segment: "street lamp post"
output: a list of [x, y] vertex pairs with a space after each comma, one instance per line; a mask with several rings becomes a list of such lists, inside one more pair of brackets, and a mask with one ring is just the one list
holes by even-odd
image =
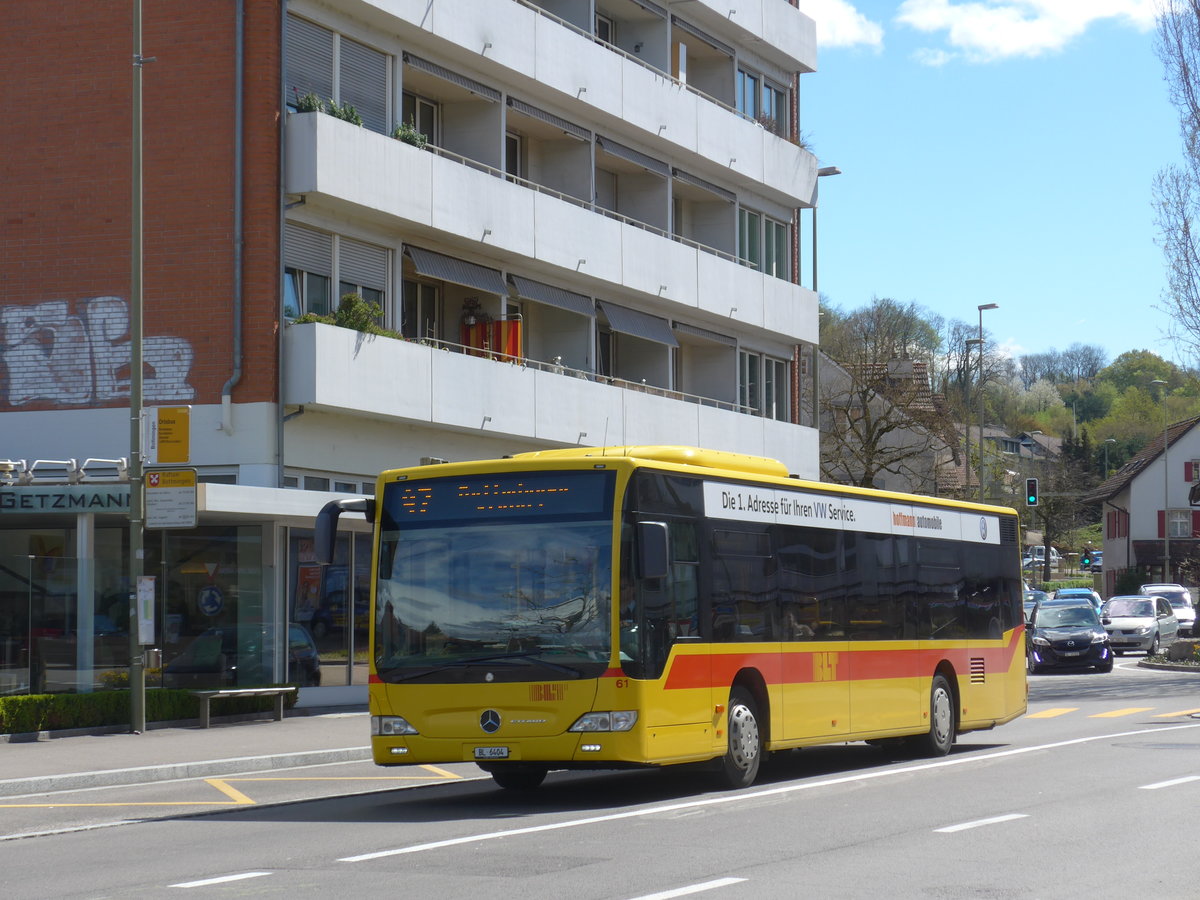
[[[814, 183], [814, 189], [812, 207], [812, 289], [815, 294], [819, 308], [820, 300], [818, 285], [818, 238], [817, 219], [819, 178], [841, 174], [841, 170], [836, 166], [826, 166], [818, 168], [817, 173], [818, 179]], [[819, 363], [820, 355], [818, 334], [818, 343], [813, 345], [812, 392], [813, 409], [812, 407], [813, 426], [818, 432], [818, 443], [819, 441]]]
[[984, 450], [984, 389], [984, 338], [982, 320], [984, 311], [999, 308], [997, 303], [989, 303], [977, 306], [979, 317], [979, 367], [980, 371], [979, 382], [979, 441], [980, 463], [979, 488], [979, 503], [983, 503], [985, 498], [984, 485], [984, 468], [983, 464]]
[[[981, 341], [977, 338], [970, 338], [965, 341], [966, 349], [966, 364], [964, 368], [965, 375], [964, 398], [964, 417], [965, 458], [964, 497], [968, 497], [970, 493], [969, 477], [970, 473], [970, 438], [969, 434], [970, 422], [970, 349]], [[981, 429], [979, 434], [980, 462], [982, 466], [982, 448], [983, 438]]]
[[1164, 554], [1163, 569], [1163, 581], [1169, 583], [1171, 578], [1169, 537], [1170, 523], [1169, 492], [1168, 435], [1168, 417], [1166, 407], [1166, 394], [1165, 389], [1167, 382], [1160, 379], [1155, 379], [1150, 383], [1162, 387], [1163, 427], [1163, 449], [1164, 485], [1163, 547]]
[[1108, 444], [1117, 442], [1115, 438], [1109, 438], [1104, 441], [1104, 480], [1107, 480], [1109, 476], [1109, 451]]

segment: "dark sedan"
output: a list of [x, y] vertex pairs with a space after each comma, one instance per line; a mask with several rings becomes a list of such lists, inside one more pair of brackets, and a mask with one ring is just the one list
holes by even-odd
[[1062, 668], [1093, 667], [1102, 672], [1112, 672], [1114, 659], [1107, 632], [1093, 607], [1086, 600], [1078, 603], [1050, 602], [1035, 609], [1027, 628], [1028, 670], [1032, 675], [1049, 668]]

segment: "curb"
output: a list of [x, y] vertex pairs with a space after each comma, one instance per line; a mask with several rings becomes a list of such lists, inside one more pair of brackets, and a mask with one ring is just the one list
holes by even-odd
[[368, 760], [372, 758], [370, 746], [344, 748], [202, 761], [89, 772], [37, 776], [0, 781], [0, 797], [11, 797], [32, 794], [58, 793], [87, 788], [126, 785], [182, 779], [260, 772], [309, 765]]

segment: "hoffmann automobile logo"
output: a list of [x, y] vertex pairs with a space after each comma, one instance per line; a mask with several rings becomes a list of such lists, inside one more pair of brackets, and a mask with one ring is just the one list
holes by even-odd
[[486, 733], [491, 734], [496, 732], [499, 728], [501, 724], [501, 719], [500, 715], [497, 711], [489, 709], [484, 711], [480, 717], [480, 727]]

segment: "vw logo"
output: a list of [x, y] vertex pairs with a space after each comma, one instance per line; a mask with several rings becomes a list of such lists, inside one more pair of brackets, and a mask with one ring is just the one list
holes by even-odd
[[485, 733], [492, 734], [498, 730], [501, 724], [501, 716], [497, 711], [490, 709], [484, 711], [480, 717], [480, 727]]
[[986, 541], [988, 536], [988, 523], [986, 517], [981, 517], [979, 521], [979, 530], [981, 539]]
[[1073, 640], [1069, 640], [1068, 642], [1067, 640], [1067, 646], [1070, 647], [1075, 647], [1077, 643]]

